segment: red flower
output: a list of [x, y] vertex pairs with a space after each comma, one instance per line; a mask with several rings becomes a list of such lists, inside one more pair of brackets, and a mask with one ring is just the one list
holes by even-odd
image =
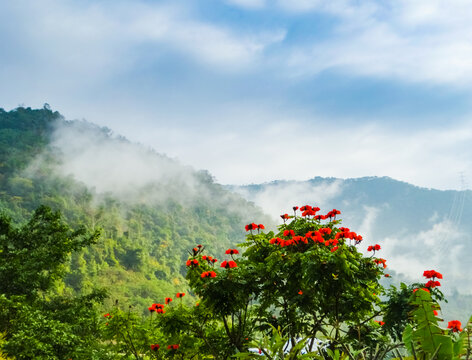
[[226, 250], [225, 254], [233, 255], [234, 254], [239, 254], [239, 251], [236, 249], [230, 249]]
[[172, 345], [168, 345], [167, 349], [172, 350], [177, 350], [179, 348], [179, 344], [174, 344]]
[[389, 275], [391, 274], [386, 273], [388, 274], [384, 274], [384, 277], [388, 277], [387, 278], [392, 276]]
[[458, 332], [463, 330], [461, 326], [461, 322], [457, 320], [451, 320], [453, 321], [449, 321], [448, 324], [447, 328], [451, 329], [454, 332]]
[[109, 313], [102, 315], [106, 318], [111, 318], [111, 317], [110, 313]]
[[323, 235], [330, 235], [332, 231], [332, 229], [330, 228], [323, 228], [319, 229], [319, 232]]
[[299, 209], [299, 207], [298, 206], [294, 206], [293, 209], [293, 211], [295, 211]]
[[160, 346], [159, 344], [153, 344], [150, 346], [152, 351], [156, 351], [159, 350]]
[[186, 266], [188, 267], [190, 266], [195, 267], [199, 265], [199, 263], [197, 259], [189, 259], [188, 261], [187, 259]]
[[336, 246], [332, 248], [331, 251], [331, 252], [335, 252], [338, 248], [338, 246]]
[[176, 296], [177, 298], [181, 298], [186, 295], [185, 294], [185, 293], [177, 293]]
[[211, 277], [212, 278], [216, 277], [216, 272], [212, 271], [206, 271], [208, 272], [204, 272], [201, 274], [201, 278]]
[[385, 324], [383, 321], [375, 320], [374, 319], [375, 322], [382, 326]]
[[283, 235], [283, 236], [287, 237], [289, 236], [293, 236], [295, 235], [294, 230], [284, 230]]
[[280, 216], [284, 221], [284, 222], [290, 218], [288, 214], [282, 214], [284, 215], [280, 215]]
[[212, 263], [216, 263], [218, 260], [216, 258], [212, 258], [211, 261]]
[[440, 282], [439, 281], [435, 281], [432, 280], [428, 281], [425, 285], [426, 288], [432, 288], [436, 287], [441, 286]]
[[302, 206], [300, 209], [300, 211], [304, 212], [302, 211], [312, 210], [312, 207], [308, 205], [304, 205], [306, 206]]
[[166, 297], [165, 299], [165, 303], [166, 305], [170, 303], [172, 300], [173, 302], [173, 299], [169, 297]]
[[382, 264], [384, 269], [385, 268], [387, 267], [386, 262], [386, 260], [381, 258], [377, 259], [375, 259], [373, 260], [375, 264], [376, 263], [378, 265]]
[[227, 269], [229, 268], [233, 268], [237, 267], [237, 266], [236, 262], [235, 262], [231, 260], [232, 261], [224, 261], [221, 263], [221, 267], [223, 267]]
[[151, 313], [157, 310], [152, 306], [151, 306], [149, 307], [148, 308], [148, 309]]
[[438, 312], [435, 310], [433, 310], [433, 314], [436, 316], [438, 316]]
[[263, 224], [259, 224], [257, 225], [258, 229], [262, 229], [261, 230], [265, 229], [264, 225]]
[[254, 223], [253, 223], [246, 225], [245, 228], [246, 231], [254, 230], [258, 228], [258, 225]]
[[434, 278], [443, 279], [443, 278], [442, 274], [434, 270], [426, 270], [425, 272], [424, 270], [423, 277], [424, 275], [427, 279]]
[[381, 249], [380, 245], [376, 244], [374, 245], [372, 245], [367, 248], [367, 251], [377, 251]]
[[297, 293], [300, 295], [304, 294], [303, 293], [303, 291], [301, 290]]

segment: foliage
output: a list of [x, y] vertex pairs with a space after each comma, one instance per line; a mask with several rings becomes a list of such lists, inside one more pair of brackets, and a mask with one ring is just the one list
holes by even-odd
[[75, 251], [96, 241], [98, 233], [87, 235], [84, 229], [72, 230], [64, 223], [60, 214], [45, 207], [40, 207], [35, 212], [31, 220], [19, 229], [11, 225], [11, 220], [4, 216], [0, 217], [0, 332], [6, 333], [3, 346], [4, 351], [17, 359], [84, 358], [104, 358], [97, 340], [99, 336], [96, 308], [105, 298], [105, 292], [97, 290], [78, 298], [54, 295], [51, 291], [64, 273], [64, 265], [71, 251]]
[[[449, 325], [450, 330], [442, 329], [439, 325], [439, 319], [436, 312], [441, 309], [438, 304], [434, 301], [429, 290], [423, 288], [413, 292], [410, 299], [413, 310], [411, 314], [413, 322], [406, 326], [403, 335], [403, 340], [407, 349], [415, 358], [426, 359], [450, 360], [453, 359], [469, 358], [470, 354], [470, 320], [464, 331], [461, 329], [457, 329]], [[466, 347], [463, 346], [466, 341]]]

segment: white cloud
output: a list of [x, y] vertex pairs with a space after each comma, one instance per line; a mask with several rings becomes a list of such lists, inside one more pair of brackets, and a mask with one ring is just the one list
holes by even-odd
[[279, 216], [283, 213], [287, 213], [292, 214], [292, 207], [297, 205], [300, 206], [308, 204], [326, 209], [330, 200], [338, 196], [342, 193], [341, 181], [327, 181], [323, 183], [315, 185], [304, 182], [285, 183], [285, 182], [269, 185], [262, 191], [251, 195], [244, 189], [237, 190], [244, 198], [249, 199], [262, 208], [264, 212], [272, 216], [277, 222], [281, 222]]
[[[307, 119], [300, 118], [298, 122], [289, 116], [269, 110], [263, 111], [258, 110], [255, 115], [258, 120], [247, 117], [244, 122], [239, 122], [238, 113], [226, 112], [226, 123], [232, 125], [219, 128], [202, 124], [195, 118], [200, 127], [187, 129], [177, 128], [170, 125], [161, 128], [154, 133], [148, 132], [145, 142], [159, 149], [168, 149], [168, 153], [195, 167], [208, 169], [222, 183], [248, 184], [275, 180], [308, 179], [318, 176], [351, 177], [374, 176], [388, 176], [421, 186], [446, 189], [460, 186], [459, 173], [464, 171], [466, 178], [472, 169], [472, 152], [469, 145], [472, 140], [472, 126], [470, 122], [430, 129], [410, 129], [377, 124], [351, 124], [340, 128], [338, 123], [322, 119], [311, 119], [311, 125]], [[164, 138], [158, 138], [158, 132], [171, 134]], [[249, 114], [250, 110], [242, 111]]]
[[285, 32], [281, 29], [258, 32], [245, 32], [223, 25], [201, 20], [191, 14], [189, 9], [173, 4], [123, 1], [86, 4], [69, 1], [46, 0], [42, 2], [26, 1], [0, 6], [0, 19], [15, 18], [15, 23], [4, 22], [7, 30], [15, 33], [15, 46], [12, 51], [26, 50], [28, 57], [18, 57], [19, 65], [13, 68], [18, 70], [30, 68], [31, 73], [35, 75], [45, 71], [56, 74], [55, 78], [60, 78], [57, 74], [68, 75], [68, 81], [86, 76], [84, 81], [92, 81], [118, 75], [123, 71], [136, 66], [140, 63], [148, 63], [157, 60], [163, 52], [170, 50], [179, 52], [191, 59], [227, 70], [243, 69], [257, 61], [268, 45], [284, 40]]
[[279, 5], [286, 9], [299, 12], [318, 12], [331, 15], [338, 20], [328, 39], [311, 44], [304, 44], [297, 46], [287, 55], [290, 72], [298, 75], [315, 74], [328, 69], [335, 69], [349, 74], [399, 79], [408, 82], [420, 82], [450, 84], [467, 87], [472, 78], [472, 64], [469, 60], [472, 55], [472, 42], [468, 35], [472, 30], [472, 24], [467, 16], [472, 10], [472, 3], [461, 0], [443, 1], [395, 1], [382, 3], [375, 1], [354, 2], [345, 1], [335, 2], [322, 0], [318, 1], [297, 0], [295, 1], [280, 1]]

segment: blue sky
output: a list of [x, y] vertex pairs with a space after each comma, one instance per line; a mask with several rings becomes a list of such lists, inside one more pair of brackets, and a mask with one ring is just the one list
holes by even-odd
[[0, 2], [0, 107], [11, 109], [20, 105], [40, 107], [46, 102], [70, 119], [82, 118], [111, 128], [134, 141], [140, 142], [198, 169], [208, 169], [221, 183], [249, 183], [283, 179], [307, 179], [317, 176], [353, 177], [364, 176], [389, 176], [421, 186], [445, 189], [462, 187], [459, 174], [463, 172], [466, 180], [471, 177], [472, 141], [471, 104], [472, 96], [472, 24], [472, 3], [462, 0], [373, 1], [325, 0], [252, 0], [132, 1], [9, 0]]

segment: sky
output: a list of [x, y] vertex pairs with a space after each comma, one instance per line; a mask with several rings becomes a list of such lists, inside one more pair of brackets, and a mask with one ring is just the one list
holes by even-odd
[[345, 178], [367, 176], [387, 176], [423, 187], [442, 189], [470, 188], [472, 172], [472, 34], [472, 2], [464, 0], [371, 1], [327, 0], [187, 0], [178, 1], [128, 0], [99, 1], [43, 0], [7, 0], [0, 3], [0, 107], [9, 110], [21, 106], [37, 108], [46, 103], [69, 119], [83, 119], [110, 128], [133, 141], [141, 143], [197, 169], [207, 169], [222, 184], [248, 184], [283, 179], [305, 180], [317, 176]]

